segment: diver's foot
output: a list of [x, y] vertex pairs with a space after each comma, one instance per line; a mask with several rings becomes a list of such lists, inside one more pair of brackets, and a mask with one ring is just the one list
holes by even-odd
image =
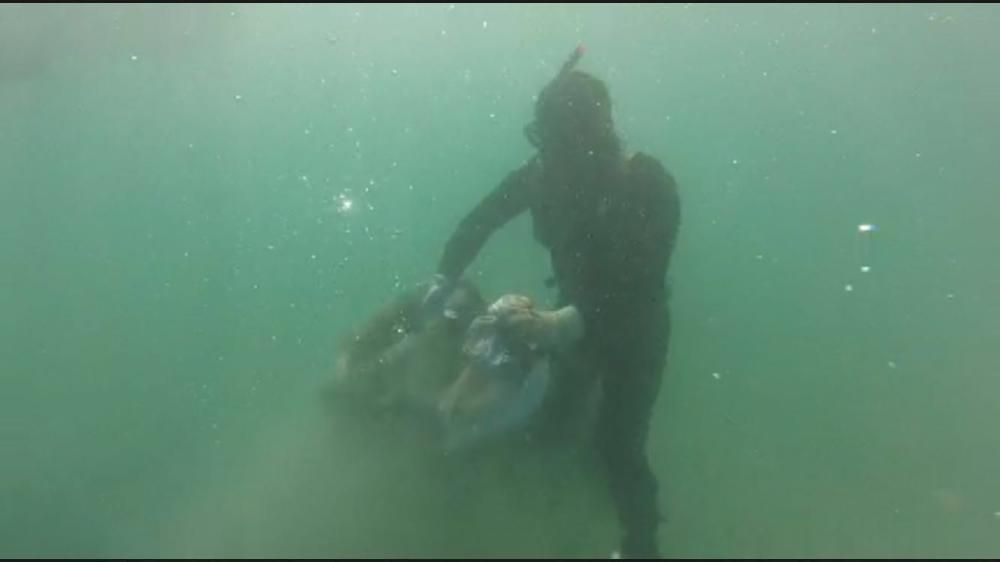
[[626, 536], [622, 543], [621, 547], [612, 554], [612, 558], [623, 559], [657, 559], [661, 558], [656, 543], [655, 538], [649, 537], [644, 537]]
[[610, 554], [610, 559], [660, 559], [661, 557], [657, 554], [635, 555], [623, 555], [621, 550], [615, 550]]

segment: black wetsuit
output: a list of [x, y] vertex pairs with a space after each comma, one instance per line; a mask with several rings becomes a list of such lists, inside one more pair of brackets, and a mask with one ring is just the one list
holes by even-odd
[[578, 348], [588, 365], [599, 368], [602, 397], [596, 430], [597, 445], [607, 467], [613, 495], [625, 533], [622, 554], [636, 556], [656, 554], [656, 529], [661, 518], [657, 500], [657, 481], [650, 468], [646, 452], [648, 428], [667, 357], [670, 329], [666, 275], [679, 227], [680, 203], [675, 181], [656, 159], [639, 153], [630, 159], [621, 180], [587, 195], [564, 189], [561, 195], [546, 187], [540, 161], [535, 158], [510, 174], [465, 217], [447, 243], [437, 271], [453, 280], [460, 276], [494, 231], [524, 211], [531, 211], [536, 239], [549, 249], [561, 305], [572, 304], [583, 314], [586, 335]]

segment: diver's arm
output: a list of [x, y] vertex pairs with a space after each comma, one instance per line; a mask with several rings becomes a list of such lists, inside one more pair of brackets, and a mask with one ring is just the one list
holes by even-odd
[[550, 328], [547, 332], [547, 337], [543, 342], [549, 349], [557, 351], [564, 351], [584, 337], [584, 324], [583, 317], [575, 306], [570, 305], [553, 311], [548, 311], [543, 313], [547, 318]]
[[516, 295], [506, 295], [503, 308], [493, 309], [500, 315], [504, 330], [518, 339], [544, 352], [565, 351], [582, 338], [584, 334], [584, 319], [576, 306], [570, 305], [554, 310], [537, 310], [529, 298]]
[[456, 281], [468, 266], [476, 257], [492, 233], [529, 207], [533, 178], [538, 169], [534, 159], [517, 170], [511, 173], [468, 214], [464, 217], [447, 242], [437, 269], [438, 274], [450, 281]]
[[676, 181], [657, 159], [639, 153], [633, 160], [632, 167], [638, 185], [642, 186], [637, 195], [637, 200], [633, 208], [637, 211], [627, 227], [630, 231], [627, 236], [639, 262], [630, 272], [625, 290], [633, 290], [641, 294], [651, 291], [655, 292], [663, 288], [669, 264], [676, 242], [680, 221], [681, 207]]

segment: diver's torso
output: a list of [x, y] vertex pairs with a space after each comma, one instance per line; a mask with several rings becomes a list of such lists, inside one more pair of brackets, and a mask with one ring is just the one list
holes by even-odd
[[639, 295], [627, 281], [638, 274], [648, 264], [637, 248], [649, 245], [630, 239], [633, 230], [627, 227], [638, 214], [649, 210], [637, 208], [642, 197], [632, 197], [638, 190], [662, 187], [643, 185], [638, 181], [630, 159], [625, 172], [615, 180], [577, 190], [573, 185], [560, 190], [546, 184], [540, 164], [534, 164], [537, 169], [531, 175], [533, 181], [531, 207], [535, 239], [549, 250], [554, 277], [558, 287], [560, 304], [575, 303], [589, 303], [600, 315], [608, 320], [608, 329], [620, 318], [624, 321], [634, 320], [636, 315], [648, 313], [666, 305], [664, 286], [645, 287]]

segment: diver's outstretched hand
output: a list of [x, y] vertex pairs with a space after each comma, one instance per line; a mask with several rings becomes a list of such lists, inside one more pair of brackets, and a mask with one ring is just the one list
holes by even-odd
[[491, 312], [497, 316], [505, 333], [532, 347], [548, 351], [563, 349], [574, 343], [583, 336], [583, 320], [576, 308], [572, 306], [550, 311], [536, 309], [530, 298], [519, 295], [506, 295], [489, 307]]

